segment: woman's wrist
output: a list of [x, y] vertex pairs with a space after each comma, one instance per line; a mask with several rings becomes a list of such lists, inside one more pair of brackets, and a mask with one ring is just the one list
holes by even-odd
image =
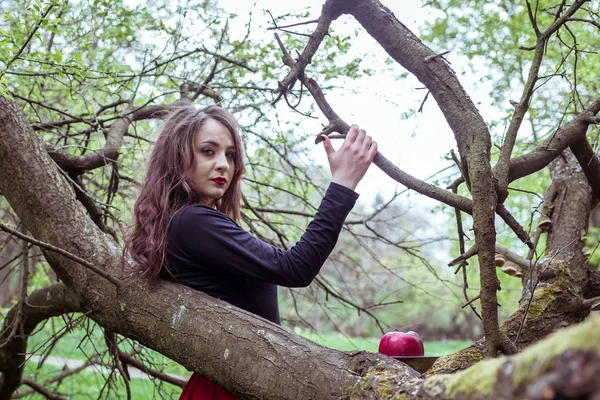
[[335, 183], [350, 189], [354, 191], [356, 187], [358, 182], [355, 182], [355, 180], [350, 179], [346, 177], [336, 177], [335, 175], [331, 181]]

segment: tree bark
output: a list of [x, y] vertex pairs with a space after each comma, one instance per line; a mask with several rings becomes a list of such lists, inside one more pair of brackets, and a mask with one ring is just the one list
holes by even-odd
[[392, 370], [375, 367], [367, 372], [361, 379], [343, 398], [348, 399], [414, 399], [468, 399], [472, 400], [501, 399], [594, 399], [600, 396], [600, 381], [596, 378], [600, 372], [600, 337], [597, 333], [600, 329], [600, 317], [596, 316], [582, 324], [557, 332], [545, 340], [529, 348], [521, 354], [485, 360], [470, 368], [454, 374], [446, 374], [431, 376], [425, 379], [410, 379]]
[[[82, 311], [104, 328], [132, 338], [212, 380], [229, 390], [246, 398], [330, 398], [344, 392], [367, 368], [380, 362], [384, 365], [396, 363], [390, 359], [382, 360], [380, 355], [364, 352], [345, 353], [328, 349], [285, 331], [280, 327], [249, 313], [186, 287], [165, 282], [150, 288], [137, 276], [127, 276], [129, 270], [122, 260], [121, 250], [111, 238], [100, 231], [84, 213], [69, 185], [47, 154], [43, 143], [35, 135], [15, 103], [0, 97], [0, 170], [8, 172], [0, 176], [0, 187], [28, 230], [37, 238], [94, 263], [96, 267], [124, 281], [119, 288], [72, 260], [45, 250], [46, 258], [59, 277], [76, 297]], [[417, 377], [418, 373], [404, 365], [404, 373]]]
[[[584, 261], [583, 249], [584, 245], [583, 237], [587, 229], [591, 199], [591, 189], [576, 159], [568, 149], [550, 165], [552, 184], [548, 189], [545, 202], [550, 203], [552, 225], [548, 233], [547, 248], [543, 250], [538, 263], [523, 271], [523, 291], [519, 309], [508, 318], [501, 326], [502, 331], [522, 349], [561, 328], [579, 322], [589, 314], [589, 307], [584, 304], [585, 298], [597, 296], [598, 291], [590, 284], [596, 275]], [[469, 367], [483, 358], [482, 348], [483, 340], [451, 356], [441, 358], [428, 373], [432, 374], [453, 372]]]

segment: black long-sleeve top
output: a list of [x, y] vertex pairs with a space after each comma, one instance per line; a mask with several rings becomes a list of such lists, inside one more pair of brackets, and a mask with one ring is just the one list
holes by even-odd
[[174, 279], [180, 283], [226, 301], [278, 324], [280, 320], [277, 296], [277, 285], [289, 287], [304, 287], [310, 284], [335, 246], [344, 221], [354, 205], [358, 196], [354, 191], [338, 184], [331, 183], [313, 219], [298, 242], [289, 251], [276, 248], [254, 237], [225, 214], [205, 205], [196, 204], [187, 206], [178, 211], [172, 219], [168, 233], [167, 262]]

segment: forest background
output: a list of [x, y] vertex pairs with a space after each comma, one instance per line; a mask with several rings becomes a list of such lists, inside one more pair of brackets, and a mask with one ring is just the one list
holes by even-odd
[[[283, 49], [299, 55], [315, 27], [319, 8], [279, 13], [257, 6], [237, 17], [229, 5], [214, 3], [92, 1], [12, 1], [2, 3], [0, 91], [20, 107], [93, 222], [105, 233], [121, 243], [151, 143], [156, 137], [161, 121], [148, 118], [181, 101], [202, 105], [217, 102], [234, 111], [241, 123], [249, 171], [244, 183], [244, 226], [262, 239], [280, 247], [290, 247], [299, 237], [323, 194], [329, 174], [314, 138], [332, 119], [321, 114], [312, 92], [300, 85], [283, 96], [280, 83], [289, 69], [281, 62]], [[448, 267], [473, 241], [471, 216], [463, 215], [464, 236], [457, 232], [455, 208], [441, 203], [421, 202], [424, 197], [407, 189], [374, 167], [360, 187], [362, 199], [347, 221], [338, 246], [316, 281], [307, 289], [281, 289], [281, 305], [284, 327], [296, 332], [340, 333], [349, 337], [377, 337], [389, 329], [416, 330], [427, 340], [454, 339], [475, 340], [483, 334], [478, 301], [480, 282], [478, 259]], [[456, 185], [465, 169], [453, 150], [452, 133], [428, 89], [367, 38], [353, 17], [343, 16], [329, 31], [305, 72], [317, 80], [331, 105], [348, 122], [360, 122], [380, 144], [381, 153], [416, 177], [444, 189], [454, 187], [465, 196], [469, 189]], [[528, 84], [532, 62], [527, 44], [534, 40], [529, 3], [508, 7], [502, 2], [430, 1], [412, 30], [452, 67], [482, 113], [492, 137], [491, 159], [496, 161], [524, 89]], [[527, 96], [527, 113], [513, 153], [520, 156], [555, 133], [562, 122], [586, 108], [598, 93], [594, 70], [599, 58], [592, 45], [598, 36], [597, 25], [581, 22], [547, 44], [534, 96]], [[0, 233], [3, 247], [0, 256], [0, 298], [4, 315], [21, 304], [25, 295], [57, 282], [57, 276], [37, 247], [15, 239], [14, 234]], [[101, 360], [110, 360], [112, 342], [129, 343], [126, 338], [105, 332], [95, 337], [99, 327], [79, 313], [48, 320], [34, 348], [38, 354], [50, 354], [73, 330], [91, 334], [80, 343], [89, 343]], [[545, 216], [543, 200], [551, 181], [548, 168], [513, 182], [504, 206], [532, 237]], [[526, 296], [521, 278], [497, 271], [502, 289], [498, 294], [500, 323], [512, 315]], [[497, 244], [524, 258], [529, 250], [497, 216]], [[586, 262], [597, 269], [600, 256], [596, 250], [599, 234], [593, 221], [585, 236]], [[19, 218], [3, 196], [0, 211], [3, 225], [20, 228]], [[549, 22], [560, 5], [549, 2], [535, 5], [540, 24]], [[529, 259], [540, 260], [546, 256], [544, 235]], [[598, 4], [581, 8], [597, 22]], [[586, 131], [597, 153], [598, 131]], [[398, 18], [403, 19], [402, 4], [390, 2]], [[504, 254], [522, 274], [524, 266]], [[136, 344], [124, 344], [139, 353]]]

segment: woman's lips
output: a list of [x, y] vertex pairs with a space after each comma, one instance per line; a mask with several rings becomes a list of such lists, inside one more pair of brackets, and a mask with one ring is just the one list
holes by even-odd
[[226, 179], [224, 178], [213, 178], [215, 179], [211, 179], [211, 180], [219, 185], [225, 185], [226, 183]]

